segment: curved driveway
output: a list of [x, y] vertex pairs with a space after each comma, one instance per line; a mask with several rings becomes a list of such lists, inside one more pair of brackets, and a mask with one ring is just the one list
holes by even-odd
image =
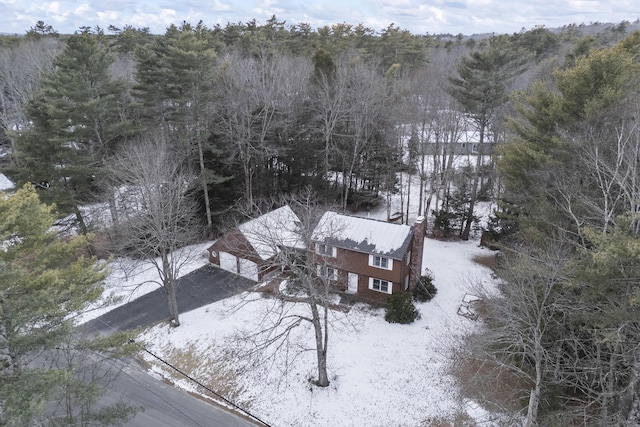
[[[134, 418], [125, 424], [126, 427], [210, 427], [247, 427], [259, 425], [215, 405], [204, 402], [151, 376], [131, 357], [112, 362], [120, 364], [120, 374], [108, 387], [108, 391], [101, 401], [105, 403], [114, 403], [123, 398], [129, 403], [140, 405], [145, 409], [137, 414]], [[207, 265], [186, 275], [179, 279], [177, 294], [178, 306], [180, 314], [231, 296], [251, 288], [255, 282], [217, 268]], [[165, 289], [159, 288], [84, 324], [84, 332], [90, 334], [109, 334], [116, 331], [122, 331], [146, 327], [169, 319]]]
[[[255, 282], [224, 270], [208, 265], [206, 265], [180, 278], [178, 282], [177, 299], [179, 312], [183, 313], [223, 299], [247, 290], [253, 286]], [[103, 315], [84, 324], [85, 333], [92, 333], [109, 334], [113, 332], [129, 330], [146, 327], [162, 321], [168, 321], [169, 317], [166, 294], [163, 288], [153, 291], [108, 312]]]

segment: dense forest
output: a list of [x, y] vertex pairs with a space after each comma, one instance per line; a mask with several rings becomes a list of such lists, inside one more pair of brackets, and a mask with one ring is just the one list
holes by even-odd
[[[141, 27], [82, 28], [68, 36], [40, 21], [23, 36], [0, 36], [0, 170], [19, 186], [32, 182], [44, 202], [55, 204], [59, 216], [72, 215], [81, 234], [115, 243], [112, 247], [141, 256], [157, 255], [195, 239], [214, 236], [233, 218], [269, 209], [279, 197], [311, 188], [327, 204], [350, 212], [385, 203], [385, 195], [400, 192], [407, 177], [420, 181], [420, 194], [403, 194], [402, 222], [424, 213], [435, 236], [467, 239], [477, 230], [476, 203], [492, 200], [497, 207], [483, 235], [499, 252], [494, 271], [502, 280], [498, 294], [485, 295], [481, 314], [486, 326], [462, 353], [478, 369], [465, 389], [473, 398], [498, 411], [525, 414], [532, 425], [637, 425], [640, 420], [640, 37], [639, 23], [571, 25], [556, 29], [538, 27], [513, 34], [477, 36], [415, 35], [394, 25], [378, 32], [361, 25], [340, 24], [314, 29], [306, 25], [288, 25], [274, 17], [263, 25], [253, 21], [210, 28], [201, 23], [170, 26], [162, 36]], [[171, 216], [146, 217], [144, 224], [119, 209], [134, 186], [150, 188], [146, 206], [176, 204]], [[98, 229], [81, 207], [99, 202], [109, 205], [109, 230]], [[169, 223], [182, 224], [181, 230], [202, 230], [198, 235], [174, 232], [170, 248], [157, 234]], [[139, 240], [152, 241], [158, 241], [138, 254]], [[410, 197], [420, 199], [417, 212], [409, 212]], [[460, 156], [470, 159], [464, 168], [455, 167]], [[177, 213], [185, 197], [194, 203]], [[147, 173], [146, 163], [164, 165]], [[97, 240], [89, 249], [99, 252]]]

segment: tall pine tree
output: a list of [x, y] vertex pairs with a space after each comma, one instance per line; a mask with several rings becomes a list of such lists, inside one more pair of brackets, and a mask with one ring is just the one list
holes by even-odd
[[178, 144], [181, 151], [199, 170], [208, 227], [212, 228], [212, 217], [209, 199], [209, 186], [226, 180], [210, 168], [208, 157], [212, 149], [209, 140], [211, 132], [211, 122], [213, 104], [214, 72], [216, 54], [212, 32], [200, 22], [195, 26], [185, 23], [179, 27], [172, 25], [168, 28], [163, 38], [157, 40], [153, 45], [138, 51], [138, 65], [136, 94], [142, 102], [147, 125], [154, 128], [161, 128]]
[[[105, 265], [88, 256], [88, 239], [84, 236], [60, 238], [52, 226], [54, 219], [52, 207], [41, 203], [33, 187], [27, 184], [12, 196], [2, 194], [0, 198], [0, 241], [4, 243], [0, 255], [0, 419], [3, 415], [8, 425], [39, 425], [47, 419], [55, 425], [86, 425], [91, 420], [102, 418], [104, 425], [122, 422], [132, 414], [133, 408], [120, 403], [95, 410], [91, 408], [101, 393], [97, 378], [83, 379], [88, 362], [70, 363], [69, 355], [78, 351], [108, 351], [125, 349], [128, 337], [120, 334], [96, 341], [82, 340], [73, 334], [73, 325], [70, 314], [81, 310], [102, 293], [101, 283], [106, 274]], [[58, 357], [62, 348], [66, 349], [64, 360]], [[46, 366], [47, 361], [57, 364], [57, 369]], [[63, 411], [56, 403], [64, 400]]]
[[472, 52], [468, 57], [464, 57], [456, 67], [459, 76], [450, 79], [451, 86], [450, 91], [453, 97], [461, 104], [463, 111], [467, 114], [478, 130], [479, 138], [476, 171], [471, 189], [471, 198], [465, 226], [461, 235], [464, 240], [468, 240], [472, 223], [474, 206], [476, 201], [480, 170], [482, 165], [482, 153], [487, 134], [490, 130], [498, 108], [507, 101], [507, 88], [519, 70], [520, 59], [517, 55], [506, 36], [491, 38], [489, 46], [486, 50]]
[[69, 37], [65, 50], [54, 61], [55, 70], [44, 79], [41, 90], [28, 104], [27, 114], [32, 126], [16, 135], [16, 157], [18, 161], [19, 175], [23, 181], [48, 182], [47, 200], [57, 203], [59, 208], [75, 213], [81, 231], [86, 234], [89, 229], [79, 208], [80, 203], [88, 201], [103, 178], [103, 166], [122, 140], [135, 131], [127, 117], [127, 88], [125, 83], [111, 78], [108, 70], [114, 60], [102, 31], [94, 32], [87, 28]]

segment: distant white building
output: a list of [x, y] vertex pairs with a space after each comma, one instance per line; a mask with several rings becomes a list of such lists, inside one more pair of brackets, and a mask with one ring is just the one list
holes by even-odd
[[[421, 144], [418, 148], [419, 152], [425, 155], [441, 155], [445, 153], [453, 155], [475, 155], [479, 154], [486, 155], [492, 154], [492, 151], [495, 144], [495, 136], [490, 128], [486, 129], [483, 141], [481, 144], [479, 131], [475, 123], [469, 117], [459, 113], [451, 113], [449, 117], [445, 117], [449, 112], [445, 110], [438, 113], [443, 116], [442, 123], [439, 125], [435, 123], [428, 126], [425, 130], [426, 134], [420, 135]], [[407, 135], [407, 143], [411, 133], [408, 126], [405, 125], [405, 131]], [[415, 130], [420, 132], [419, 127]]]

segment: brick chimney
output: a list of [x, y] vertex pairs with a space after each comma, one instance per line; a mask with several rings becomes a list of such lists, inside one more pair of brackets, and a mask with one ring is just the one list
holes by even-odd
[[427, 222], [424, 216], [419, 216], [414, 223], [412, 248], [410, 265], [411, 269], [410, 277], [409, 281], [411, 286], [421, 277], [423, 268], [422, 265], [424, 242], [426, 231]]

